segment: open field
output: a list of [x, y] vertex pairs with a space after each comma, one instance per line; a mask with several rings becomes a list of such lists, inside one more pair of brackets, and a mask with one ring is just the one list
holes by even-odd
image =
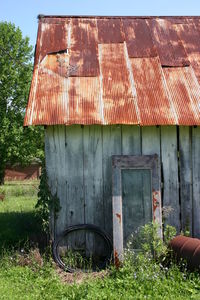
[[[150, 259], [145, 257], [140, 257], [135, 264], [127, 260], [122, 268], [117, 270], [113, 267], [109, 270], [98, 275], [92, 273], [86, 276], [78, 274], [74, 276], [67, 275], [63, 272], [58, 270], [49, 255], [40, 255], [37, 245], [40, 235], [40, 230], [38, 221], [34, 213], [34, 207], [37, 200], [37, 182], [30, 182], [25, 184], [17, 183], [8, 183], [3, 187], [0, 188], [5, 194], [4, 200], [0, 202], [0, 246], [1, 250], [0, 263], [0, 299], [16, 300], [25, 299], [29, 300], [36, 299], [112, 299], [175, 299], [200, 299], [200, 279], [199, 274], [195, 273], [182, 272], [174, 265], [164, 267]], [[31, 240], [31, 244], [27, 242], [27, 239]], [[11, 245], [15, 248], [11, 250]]]
[[18, 247], [23, 244], [28, 240], [36, 241], [39, 236], [40, 229], [38, 225], [37, 219], [34, 213], [34, 209], [37, 199], [38, 185], [38, 181], [29, 181], [25, 182], [8, 182], [2, 187], [0, 187], [0, 194], [4, 195], [4, 199], [0, 201], [0, 241], [1, 249], [3, 248]]

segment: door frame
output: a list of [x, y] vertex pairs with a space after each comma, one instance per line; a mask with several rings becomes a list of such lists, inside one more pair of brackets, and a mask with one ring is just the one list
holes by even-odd
[[123, 259], [123, 225], [122, 202], [122, 188], [121, 169], [144, 169], [151, 170], [151, 177], [152, 199], [152, 220], [158, 224], [158, 234], [162, 239], [162, 224], [161, 201], [161, 176], [159, 158], [157, 154], [152, 155], [143, 155], [139, 156], [129, 155], [116, 155], [112, 156], [112, 196], [113, 218], [113, 238], [114, 256], [115, 264], [118, 265]]

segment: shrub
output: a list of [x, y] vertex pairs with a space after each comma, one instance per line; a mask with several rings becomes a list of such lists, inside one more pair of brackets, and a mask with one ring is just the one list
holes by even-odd
[[138, 228], [137, 231], [132, 234], [131, 235], [128, 242], [127, 247], [127, 251], [125, 251], [129, 253], [132, 252], [136, 252], [135, 249], [139, 249], [139, 251], [142, 251], [145, 255], [146, 256], [150, 258], [153, 258], [160, 261], [165, 259], [168, 255], [169, 251], [168, 245], [170, 240], [176, 235], [176, 229], [170, 225], [166, 225], [165, 229], [164, 230], [164, 239], [161, 239], [158, 234], [159, 225], [157, 223], [153, 222], [152, 222]]

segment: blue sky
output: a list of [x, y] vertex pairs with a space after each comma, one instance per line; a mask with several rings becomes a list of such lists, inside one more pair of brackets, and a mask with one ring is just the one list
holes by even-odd
[[32, 45], [35, 45], [37, 30], [37, 14], [64, 15], [134, 15], [132, 16], [142, 15], [200, 15], [200, 0], [136, 0], [138, 1], [130, 0], [25, 0], [1, 0], [0, 13], [0, 21], [9, 21], [14, 23], [22, 29], [23, 35], [29, 36]]

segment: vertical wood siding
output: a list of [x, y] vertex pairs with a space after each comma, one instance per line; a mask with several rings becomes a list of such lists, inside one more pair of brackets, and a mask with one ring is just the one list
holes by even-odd
[[200, 127], [198, 127], [192, 129], [192, 157], [193, 181], [193, 235], [196, 237], [200, 237]]
[[177, 231], [180, 232], [180, 216], [179, 193], [178, 170], [178, 160], [177, 137], [177, 130], [175, 126], [162, 126], [161, 129], [161, 156], [163, 175], [163, 205], [165, 212], [164, 218], [166, 223], [176, 227]]
[[178, 127], [174, 126], [157, 126], [144, 127], [124, 125], [100, 126], [96, 125], [90, 126], [82, 126], [78, 125], [68, 126], [48, 126], [46, 129], [45, 146], [47, 170], [49, 179], [49, 184], [54, 195], [56, 191], [62, 208], [55, 226], [52, 215], [52, 233], [60, 234], [69, 224], [92, 223], [104, 228], [112, 237], [112, 174], [111, 159], [112, 155], [149, 155], [156, 154], [159, 156], [162, 169], [162, 204], [167, 212], [165, 218], [165, 222], [176, 227], [178, 231], [183, 230], [188, 230], [195, 236], [200, 237], [200, 150], [200, 127], [195, 128], [183, 126]]
[[112, 236], [112, 155], [122, 154], [121, 153], [121, 126], [113, 125], [111, 126], [106, 126], [102, 127], [103, 133], [103, 155], [102, 159], [103, 177], [103, 190], [104, 212], [104, 227], [107, 232], [109, 232], [110, 236]]
[[179, 128], [179, 147], [180, 169], [180, 196], [181, 218], [181, 225], [183, 231], [188, 231], [192, 232], [192, 158], [191, 135], [191, 128], [186, 126], [183, 126]]

